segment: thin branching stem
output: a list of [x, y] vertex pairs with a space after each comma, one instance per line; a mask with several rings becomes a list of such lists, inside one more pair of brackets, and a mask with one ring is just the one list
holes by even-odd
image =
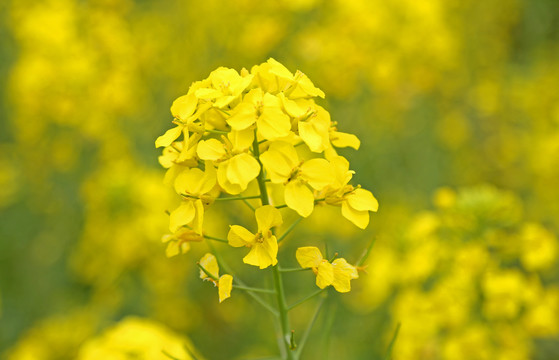
[[307, 341], [311, 331], [316, 321], [326, 298], [327, 297], [323, 297], [318, 304], [314, 314], [309, 324], [302, 337], [297, 350], [296, 355], [296, 359], [300, 359], [299, 358], [302, 352]]
[[288, 309], [289, 311], [301, 304], [309, 300], [322, 293], [325, 289], [320, 289], [316, 291], [297, 301], [288, 307]]
[[278, 243], [282, 241], [300, 222], [300, 221], [304, 218], [300, 217], [292, 223], [289, 227], [278, 239]]

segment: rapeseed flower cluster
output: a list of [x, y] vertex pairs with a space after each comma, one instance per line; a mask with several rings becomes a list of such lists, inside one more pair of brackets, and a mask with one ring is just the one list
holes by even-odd
[[[174, 126], [155, 140], [156, 147], [164, 147], [159, 161], [167, 170], [165, 180], [181, 198], [180, 206], [170, 212], [169, 233], [162, 238], [167, 244], [167, 255], [172, 256], [188, 251], [191, 243], [204, 240], [204, 213], [216, 200], [241, 200], [261, 198], [261, 206], [254, 210], [258, 228], [256, 235], [240, 225], [231, 225], [226, 241], [233, 247], [246, 247], [251, 249], [243, 259], [245, 263], [263, 269], [277, 264], [278, 240], [273, 231], [284, 222], [279, 209], [288, 207], [304, 218], [311, 215], [316, 205], [340, 206], [342, 216], [364, 230], [369, 224], [369, 211], [378, 211], [378, 202], [370, 191], [349, 184], [354, 172], [349, 169], [349, 162], [335, 151], [336, 147], [359, 148], [360, 142], [355, 135], [340, 132], [327, 111], [315, 102], [316, 97], [324, 98], [324, 94], [301, 70], [293, 73], [271, 57], [267, 62], [239, 72], [233, 69], [221, 67], [212, 72], [207, 79], [193, 83], [187, 93], [174, 101], [171, 107]], [[331, 264], [320, 266], [318, 286], [322, 288], [332, 284], [340, 292], [349, 291], [349, 280], [357, 277], [357, 269], [342, 259], [337, 259]], [[267, 183], [284, 188], [279, 199], [268, 199]], [[252, 195], [251, 183], [258, 183], [260, 195]], [[313, 267], [310, 260], [300, 264], [304, 267]], [[206, 269], [214, 278], [218, 279], [217, 272]], [[222, 282], [213, 280], [217, 286]]]

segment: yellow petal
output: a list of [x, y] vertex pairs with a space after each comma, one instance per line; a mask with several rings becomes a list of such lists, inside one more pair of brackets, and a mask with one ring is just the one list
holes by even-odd
[[190, 248], [190, 245], [186, 242], [173, 241], [168, 243], [165, 253], [168, 258], [175, 256], [181, 253], [183, 254], [187, 252]]
[[217, 98], [215, 102], [214, 101], [214, 106], [218, 108], [222, 108], [228, 105], [234, 100], [238, 97], [235, 95], [227, 95], [229, 96], [224, 96]]
[[361, 188], [357, 188], [350, 194], [347, 197], [348, 204], [354, 209], [360, 211], [377, 211], [379, 205], [377, 200], [370, 191]]
[[194, 114], [198, 101], [198, 100], [194, 94], [187, 94], [176, 99], [173, 103], [171, 107], [171, 112], [174, 117], [184, 121]]
[[333, 188], [341, 188], [345, 186], [351, 179], [354, 173], [354, 171], [349, 170], [349, 162], [344, 157], [340, 156], [335, 156], [329, 159], [332, 166], [334, 173], [335, 180], [333, 184]]
[[320, 288], [322, 289], [332, 284], [334, 280], [333, 268], [331, 264], [325, 260], [324, 260], [319, 264], [317, 272], [316, 285]]
[[291, 116], [295, 118], [299, 118], [305, 115], [310, 107], [310, 103], [304, 100], [299, 103], [293, 100], [288, 99], [284, 94], [285, 93], [280, 93], [278, 96], [282, 105], [284, 110]]
[[[325, 96], [324, 92], [318, 88], [314, 86], [312, 82], [307, 76], [303, 74], [301, 79], [298, 82], [299, 87], [302, 92], [307, 95], [313, 97], [320, 96], [318, 97], [324, 98]], [[297, 94], [293, 94], [291, 95], [295, 95]]]
[[198, 143], [197, 152], [198, 155], [201, 159], [206, 160], [215, 161], [220, 159], [227, 154], [226, 153], [225, 147], [223, 143], [216, 139], [210, 139], [206, 140], [202, 140]]
[[355, 135], [351, 134], [334, 131], [330, 135], [330, 140], [334, 146], [342, 148], [345, 147], [351, 147], [358, 151], [360, 145], [360, 141]]
[[223, 190], [229, 194], [235, 195], [240, 193], [246, 189], [240, 185], [231, 183], [228, 178], [228, 171], [229, 161], [226, 161], [219, 164], [217, 171], [217, 179], [220, 186]]
[[334, 179], [334, 172], [332, 167], [330, 163], [325, 159], [319, 158], [315, 158], [307, 161], [301, 165], [301, 178], [307, 181], [310, 186], [317, 190], [321, 190], [332, 183]]
[[269, 72], [279, 77], [280, 78], [288, 80], [293, 80], [293, 74], [283, 65], [276, 60], [272, 58], [268, 58], [267, 62], [270, 66]]
[[157, 138], [155, 142], [155, 147], [158, 148], [164, 146], [168, 146], [172, 144], [181, 134], [183, 127], [184, 126], [180, 125], [176, 127], [168, 130], [162, 135]]
[[254, 139], [254, 131], [251, 129], [247, 129], [238, 131], [235, 130], [231, 131], [227, 136], [233, 146], [233, 153], [238, 152], [242, 152], [246, 150], [251, 146]]
[[236, 247], [241, 247], [253, 244], [255, 240], [255, 235], [245, 228], [241, 226], [237, 225], [231, 225], [230, 229], [227, 237], [229, 245]]
[[218, 98], [219, 97], [223, 96], [222, 92], [218, 90], [210, 88], [201, 88], [197, 90], [196, 90], [194, 94], [195, 94], [196, 98], [201, 99], [205, 99], [209, 100]]
[[203, 229], [204, 209], [202, 201], [202, 200], [198, 199], [194, 201], [195, 215], [192, 226], [194, 231], [199, 234], [203, 234]]
[[282, 141], [277, 141], [272, 143], [267, 151], [261, 154], [260, 159], [262, 163], [268, 172], [268, 175], [273, 183], [282, 183], [288, 180], [293, 169], [298, 165], [299, 159], [296, 151], [292, 144]]
[[317, 268], [321, 263], [323, 259], [322, 255], [319, 249], [316, 247], [308, 246], [310, 247], [299, 247], [296, 251], [296, 258], [298, 262], [302, 268]]
[[313, 123], [309, 122], [299, 122], [298, 127], [300, 136], [307, 145], [311, 151], [316, 152], [322, 152], [326, 146], [325, 141], [325, 134], [322, 134], [315, 128]]
[[265, 234], [273, 227], [280, 226], [283, 222], [282, 217], [280, 211], [273, 206], [269, 205], [265, 205], [255, 210], [255, 215], [258, 226], [258, 231], [263, 234]]
[[357, 226], [362, 229], [366, 228], [369, 222], [369, 215], [368, 211], [359, 211], [354, 209], [348, 205], [347, 201], [344, 201], [341, 206], [342, 210], [342, 215], [347, 219]]
[[275, 140], [289, 135], [291, 128], [291, 124], [290, 117], [281, 110], [279, 99], [273, 95], [266, 93], [263, 98], [264, 104], [261, 114], [257, 121], [258, 130], [263, 137], [268, 140]]
[[229, 181], [233, 184], [239, 184], [243, 191], [247, 188], [248, 184], [257, 177], [260, 172], [260, 165], [256, 159], [247, 153], [242, 153], [235, 156], [228, 160], [227, 171], [227, 177]]
[[[210, 253], [206, 253], [199, 261], [200, 265], [209, 273], [216, 278], [219, 278], [219, 267], [216, 259], [214, 255]], [[203, 279], [207, 279], [208, 275], [201, 269], [200, 270], [200, 278]]]
[[252, 103], [242, 102], [235, 108], [235, 112], [233, 114], [230, 118], [226, 120], [233, 130], [242, 130], [246, 129], [256, 122], [258, 117], [256, 109]]
[[299, 181], [295, 180], [288, 183], [285, 187], [285, 201], [287, 206], [292, 209], [296, 211], [303, 217], [308, 217], [312, 212], [314, 208], [314, 197], [312, 192], [306, 185]]
[[357, 269], [342, 258], [338, 258], [332, 262], [334, 278], [332, 284], [337, 291], [342, 293], [347, 292], [351, 290], [350, 280], [358, 278]]
[[179, 207], [173, 211], [170, 215], [170, 221], [169, 228], [172, 233], [174, 233], [181, 227], [190, 223], [194, 219], [195, 213], [195, 209], [192, 201], [183, 201]]
[[263, 269], [271, 265], [277, 264], [277, 257], [278, 247], [277, 240], [275, 236], [265, 237], [262, 242], [255, 242], [251, 248], [250, 252], [243, 258], [243, 262], [247, 264], [257, 266], [261, 269]]
[[219, 301], [220, 303], [226, 299], [230, 297], [231, 292], [233, 283], [233, 278], [231, 275], [225, 274], [219, 278], [218, 290], [219, 296]]

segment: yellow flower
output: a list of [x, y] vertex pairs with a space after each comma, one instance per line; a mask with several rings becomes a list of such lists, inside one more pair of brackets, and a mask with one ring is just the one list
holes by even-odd
[[252, 81], [252, 75], [241, 76], [236, 70], [224, 67], [220, 67], [211, 73], [208, 79], [207, 85], [200, 87], [195, 90], [194, 94], [197, 99], [201, 99], [209, 101], [213, 101], [213, 107], [222, 108], [228, 105], [238, 97], [249, 86]]
[[215, 169], [211, 163], [207, 162], [205, 171], [195, 168], [183, 170], [175, 180], [175, 191], [183, 196], [183, 200], [180, 206], [170, 214], [170, 223], [169, 227], [170, 231], [174, 233], [183, 226], [193, 223], [193, 228], [198, 234], [202, 234], [202, 228], [204, 212], [204, 206], [208, 206], [216, 197], [214, 189], [216, 182], [216, 174]]
[[218, 164], [217, 175], [217, 179], [220, 186], [229, 194], [238, 194], [245, 190], [250, 182], [256, 178], [260, 171], [260, 165], [256, 159], [248, 152], [254, 138], [254, 134], [252, 130], [249, 129], [241, 131], [231, 131], [228, 136], [222, 138], [223, 142], [216, 139], [203, 140], [199, 142], [197, 152], [199, 157], [204, 160], [212, 161]]
[[316, 158], [305, 161], [300, 161], [294, 146], [286, 142], [280, 141], [272, 143], [267, 151], [262, 154], [260, 159], [267, 171], [272, 183], [281, 183], [285, 184], [285, 201], [287, 206], [296, 211], [303, 217], [308, 217], [312, 212], [314, 208], [314, 196], [311, 188], [319, 191], [323, 189], [331, 183], [333, 176], [333, 172], [330, 164], [326, 159]]
[[232, 225], [228, 234], [228, 241], [231, 246], [236, 247], [241, 247], [245, 246], [250, 248], [249, 252], [243, 259], [244, 263], [260, 267], [261, 270], [271, 265], [277, 264], [277, 258], [278, 246], [276, 237], [272, 233], [271, 229], [282, 224], [283, 220], [280, 211], [271, 205], [265, 205], [255, 210], [255, 215], [258, 226], [258, 231], [256, 235], [252, 233], [244, 227], [237, 225]]
[[278, 96], [282, 103], [283, 107], [288, 114], [296, 120], [298, 134], [307, 145], [311, 151], [320, 153], [331, 147], [329, 140], [329, 132], [331, 121], [329, 113], [323, 108], [315, 104], [313, 100], [300, 99], [298, 100], [289, 100], [282, 92]]
[[[226, 299], [230, 297], [231, 292], [233, 283], [233, 278], [230, 274], [225, 274], [220, 277], [219, 274], [219, 267], [216, 259], [214, 255], [210, 253], [207, 253], [200, 259], [199, 264], [204, 270], [200, 269], [200, 278], [204, 280], [210, 281], [214, 283], [214, 285], [218, 287], [219, 301], [220, 303]], [[208, 272], [210, 276], [207, 274]]]
[[330, 161], [334, 170], [334, 181], [332, 185], [326, 189], [323, 193], [326, 203], [332, 205], [341, 206], [342, 214], [345, 218], [349, 220], [357, 226], [362, 229], [366, 228], [369, 222], [369, 211], [378, 211], [378, 202], [371, 192], [360, 187], [355, 187], [348, 184], [351, 179], [354, 172], [349, 169], [349, 162], [341, 156], [334, 156]]
[[299, 247], [296, 252], [296, 258], [302, 268], [311, 268], [316, 276], [316, 284], [319, 288], [323, 289], [328, 286], [332, 285], [338, 292], [349, 292], [351, 289], [350, 280], [358, 278], [357, 269], [342, 258], [337, 258], [331, 263], [324, 259], [319, 249], [315, 247]]
[[243, 130], [249, 128], [255, 123], [257, 124], [258, 133], [265, 139], [272, 140], [285, 137], [290, 134], [291, 126], [290, 117], [283, 112], [279, 98], [269, 93], [265, 93], [259, 88], [251, 90], [236, 107], [231, 117], [226, 122], [235, 130]]
[[250, 72], [254, 75], [255, 85], [270, 93], [276, 93], [283, 92], [291, 99], [315, 97], [318, 96], [324, 99], [324, 92], [314, 86], [311, 80], [301, 71], [297, 71], [294, 75], [283, 65], [271, 57], [267, 62], [253, 67]]
[[184, 254], [190, 249], [190, 242], [199, 242], [203, 240], [203, 237], [191, 229], [185, 228], [180, 228], [173, 234], [167, 234], [162, 237], [162, 242], [167, 244], [166, 252], [166, 256], [170, 258], [177, 255], [181, 253]]

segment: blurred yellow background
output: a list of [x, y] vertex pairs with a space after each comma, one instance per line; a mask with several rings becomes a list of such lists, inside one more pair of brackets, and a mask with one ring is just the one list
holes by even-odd
[[[361, 249], [372, 238], [377, 239], [365, 275], [355, 282], [355, 290], [328, 303], [303, 359], [382, 359], [397, 323], [402, 325], [393, 353], [394, 359], [559, 359], [559, 90], [559, 4], [553, 0], [422, 1], [400, 0], [153, 1], [147, 0], [8, 0], [0, 5], [0, 357], [10, 359], [125, 359], [123, 353], [136, 353], [139, 359], [169, 358], [145, 344], [178, 348], [182, 360], [190, 357], [178, 344], [189, 343], [206, 359], [241, 359], [274, 354], [273, 325], [261, 322], [251, 300], [239, 295], [218, 306], [214, 291], [199, 280], [195, 261], [206, 248], [167, 260], [161, 237], [166, 231], [173, 195], [162, 183], [164, 170], [159, 166], [153, 140], [171, 125], [170, 103], [220, 65], [240, 70], [274, 57], [292, 70], [301, 69], [327, 94], [322, 104], [343, 130], [361, 138], [360, 151], [342, 151], [357, 172], [354, 180], [373, 192], [382, 205], [367, 231], [357, 231], [336, 213], [323, 210], [294, 234], [320, 243], [326, 238], [334, 249]], [[222, 207], [212, 221], [224, 228], [235, 211]], [[132, 337], [146, 340], [127, 343]]]

